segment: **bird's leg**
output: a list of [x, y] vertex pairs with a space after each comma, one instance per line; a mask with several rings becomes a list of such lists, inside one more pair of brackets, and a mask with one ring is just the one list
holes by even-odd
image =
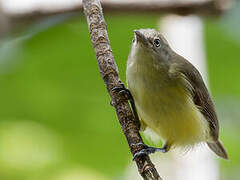
[[126, 95], [124, 96], [129, 100], [133, 113], [139, 129], [140, 129], [140, 123], [139, 116], [138, 116], [136, 108], [134, 99], [129, 89], [126, 88], [122, 82], [121, 86], [122, 84], [122, 87], [116, 87], [112, 89], [112, 91], [116, 91], [120, 94]]
[[[126, 95], [125, 96], [129, 101], [131, 105], [132, 110], [137, 124], [140, 131], [140, 126], [141, 126], [139, 118], [137, 112], [134, 100], [132, 95], [130, 91], [122, 84], [122, 87], [116, 87], [112, 89], [112, 91], [116, 91], [120, 94]], [[158, 148], [147, 146], [147, 145], [143, 143], [134, 144], [137, 146], [141, 146], [144, 148], [138, 152], [134, 154], [133, 160], [134, 160], [139, 157], [143, 155], [150, 154], [157, 152], [161, 152], [164, 153], [168, 151], [170, 146], [169, 147], [167, 143], [162, 147], [164, 148]]]
[[140, 151], [134, 154], [133, 160], [134, 160], [139, 157], [143, 155], [148, 155], [156, 152], [160, 152], [164, 153], [168, 152], [168, 151], [170, 147], [167, 143], [161, 148], [157, 148], [148, 146], [142, 143], [139, 143], [135, 145], [143, 146], [143, 149]]

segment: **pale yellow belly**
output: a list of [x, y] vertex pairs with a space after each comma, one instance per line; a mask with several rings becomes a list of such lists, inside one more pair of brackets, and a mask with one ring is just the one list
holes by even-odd
[[134, 96], [138, 113], [142, 121], [150, 128], [154, 131], [165, 141], [174, 146], [184, 146], [193, 145], [199, 142], [207, 140], [209, 132], [208, 126], [206, 121], [185, 90], [180, 86], [164, 88], [155, 89], [151, 91], [145, 87], [146, 88], [137, 88], [135, 85], [134, 87], [138, 89], [132, 89], [133, 96]]

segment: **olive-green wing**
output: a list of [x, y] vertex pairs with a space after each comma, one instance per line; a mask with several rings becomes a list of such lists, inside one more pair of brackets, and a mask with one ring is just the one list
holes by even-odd
[[195, 104], [199, 109], [205, 118], [208, 122], [210, 131], [210, 135], [212, 138], [211, 140], [207, 141], [207, 144], [211, 150], [217, 154], [219, 156], [225, 159], [229, 159], [226, 151], [220, 140], [218, 140], [219, 134], [219, 125], [215, 109], [209, 93], [199, 72], [193, 65], [182, 57], [180, 56], [176, 56], [173, 61], [172, 64], [173, 68], [170, 67], [170, 71], [172, 69], [175, 71], [176, 75], [180, 73], [180, 78], [183, 78], [186, 88], [188, 89], [192, 96], [192, 98]]
[[194, 102], [199, 108], [199, 109], [204, 116], [205, 118], [208, 122], [210, 129], [210, 133], [213, 139], [217, 141], [218, 140], [219, 132], [219, 125], [217, 117], [214, 106], [209, 93], [199, 72], [192, 64], [183, 58], [179, 61], [177, 58], [176, 61], [178, 60], [177, 66], [178, 72], [180, 72], [186, 80], [190, 85], [191, 86], [190, 88], [188, 84], [188, 88], [192, 96]]

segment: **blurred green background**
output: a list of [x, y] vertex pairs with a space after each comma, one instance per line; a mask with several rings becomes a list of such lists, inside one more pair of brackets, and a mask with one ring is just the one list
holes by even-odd
[[[46, 29], [24, 40], [18, 40], [14, 46], [9, 46], [0, 57], [0, 110], [0, 180], [56, 180], [93, 179], [89, 174], [103, 180], [110, 179], [120, 179], [131, 158], [126, 141], [122, 132], [104, 85], [100, 77], [94, 52], [91, 45], [89, 33], [84, 15], [71, 19]], [[211, 89], [221, 123], [221, 138], [225, 145], [230, 157], [229, 161], [219, 160], [221, 164], [221, 173], [222, 179], [239, 179], [240, 157], [239, 151], [240, 145], [238, 138], [240, 127], [239, 119], [240, 115], [239, 109], [240, 105], [240, 69], [240, 42], [237, 35], [231, 32], [231, 25], [226, 24], [229, 20], [228, 15], [221, 19], [204, 19], [204, 29], [208, 69]], [[105, 14], [108, 27], [109, 37], [122, 80], [125, 80], [125, 66], [133, 34], [133, 29], [144, 28], [157, 28], [158, 15], [116, 15]], [[26, 33], [32, 30], [30, 26]]]

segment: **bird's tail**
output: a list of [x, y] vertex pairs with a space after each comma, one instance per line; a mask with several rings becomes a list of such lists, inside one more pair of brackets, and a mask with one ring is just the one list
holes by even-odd
[[214, 152], [219, 156], [225, 159], [228, 159], [228, 156], [226, 151], [223, 145], [219, 139], [218, 141], [214, 142], [207, 142], [208, 145], [210, 149]]

